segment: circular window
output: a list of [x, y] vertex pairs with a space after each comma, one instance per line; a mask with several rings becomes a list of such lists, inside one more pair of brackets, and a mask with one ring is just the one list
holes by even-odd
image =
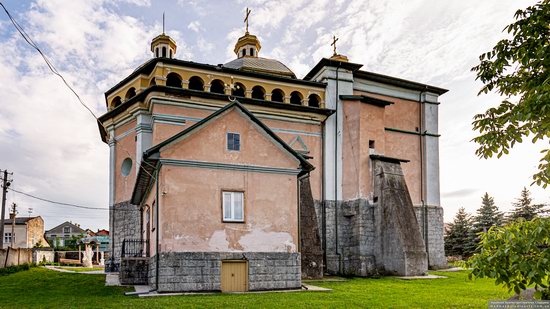
[[132, 159], [130, 158], [126, 158], [122, 163], [121, 168], [121, 172], [123, 176], [127, 176], [130, 174], [132, 167]]

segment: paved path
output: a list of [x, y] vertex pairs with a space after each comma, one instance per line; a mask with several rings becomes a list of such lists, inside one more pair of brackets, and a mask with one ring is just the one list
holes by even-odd
[[56, 271], [60, 272], [69, 273], [88, 274], [105, 274], [104, 270], [100, 270], [88, 271], [81, 272], [73, 271], [56, 267], [57, 266], [46, 265], [45, 268]]

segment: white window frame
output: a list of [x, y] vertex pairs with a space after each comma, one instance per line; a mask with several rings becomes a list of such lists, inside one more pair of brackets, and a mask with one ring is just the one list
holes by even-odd
[[[244, 210], [244, 191], [222, 191], [222, 218], [223, 222], [236, 222], [240, 223], [244, 222], [245, 217]], [[236, 218], [235, 214], [235, 210], [237, 207], [241, 207], [241, 218]], [[230, 217], [226, 216], [226, 205], [230, 205], [229, 216]], [[237, 199], [234, 197], [240, 195], [240, 205], [238, 205]]]
[[[10, 232], [5, 232], [4, 235], [4, 243], [8, 244], [12, 242], [12, 233]], [[15, 235], [13, 235], [13, 239], [15, 243]]]

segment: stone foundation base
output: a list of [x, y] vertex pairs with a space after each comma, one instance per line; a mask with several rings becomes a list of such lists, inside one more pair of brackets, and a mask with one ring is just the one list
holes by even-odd
[[[319, 224], [319, 232], [322, 244], [326, 251], [325, 255], [326, 261], [325, 272], [334, 275], [361, 276], [376, 276], [384, 273], [384, 269], [378, 268], [375, 249], [376, 239], [375, 206], [369, 201], [365, 199], [347, 201], [320, 201], [316, 200], [314, 205]], [[428, 206], [427, 218], [428, 224], [428, 265], [430, 269], [446, 268], [446, 261], [444, 253], [443, 232], [443, 208], [438, 206]], [[424, 232], [423, 208], [414, 205], [415, 215], [421, 231]]]
[[[221, 265], [223, 260], [248, 260], [248, 291], [287, 289], [297, 289], [301, 287], [301, 262], [300, 253], [264, 252], [169, 252], [159, 254], [159, 273], [158, 292], [178, 292], [221, 291]], [[149, 271], [149, 283], [152, 287], [156, 287], [156, 255], [150, 258]]]
[[122, 258], [120, 265], [119, 279], [121, 284], [126, 285], [146, 285], [148, 282], [149, 272], [148, 270], [149, 258]]

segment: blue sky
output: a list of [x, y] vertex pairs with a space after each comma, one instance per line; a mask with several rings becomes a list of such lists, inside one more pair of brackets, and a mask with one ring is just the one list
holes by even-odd
[[[3, 2], [98, 116], [106, 111], [103, 93], [151, 57], [149, 50], [150, 40], [161, 32], [162, 13], [166, 11], [166, 30], [178, 43], [177, 58], [212, 64], [224, 63], [234, 58], [232, 51], [235, 41], [244, 31], [243, 19], [246, 6], [252, 9], [250, 31], [260, 38], [262, 45], [261, 56], [275, 58], [286, 64], [301, 78], [322, 57], [331, 56], [330, 40], [334, 34], [339, 37], [338, 51], [348, 56], [352, 62], [361, 63], [366, 70], [440, 86], [451, 90], [440, 98], [441, 170], [442, 201], [446, 221], [450, 221], [460, 205], [472, 213], [479, 206], [482, 194], [489, 191], [502, 210], [508, 210], [524, 185], [528, 187], [537, 164], [540, 145], [525, 144], [516, 147], [508, 157], [486, 161], [474, 157], [475, 145], [469, 141], [476, 135], [471, 130], [472, 116], [498, 103], [501, 98], [493, 94], [478, 97], [479, 84], [470, 70], [478, 61], [478, 55], [489, 50], [504, 34], [500, 31], [511, 21], [514, 11], [536, 2], [521, 0], [450, 1], [422, 0], [351, 1], [343, 0], [291, 0], [209, 1], [190, 0], [164, 1], [142, 0], [111, 1], [101, 0], [60, 0], [12, 1]], [[0, 168], [14, 171], [14, 188], [53, 200], [106, 208], [108, 201], [108, 147], [100, 141], [96, 124], [57, 77], [50, 74], [40, 57], [25, 43], [2, 12], [0, 16], [0, 105]], [[107, 212], [75, 209], [39, 202], [11, 192], [7, 201], [19, 203], [21, 216], [32, 206], [34, 215], [43, 215], [47, 229], [69, 219], [92, 229], [108, 227]], [[539, 187], [530, 187], [537, 202], [548, 202], [550, 196]]]

